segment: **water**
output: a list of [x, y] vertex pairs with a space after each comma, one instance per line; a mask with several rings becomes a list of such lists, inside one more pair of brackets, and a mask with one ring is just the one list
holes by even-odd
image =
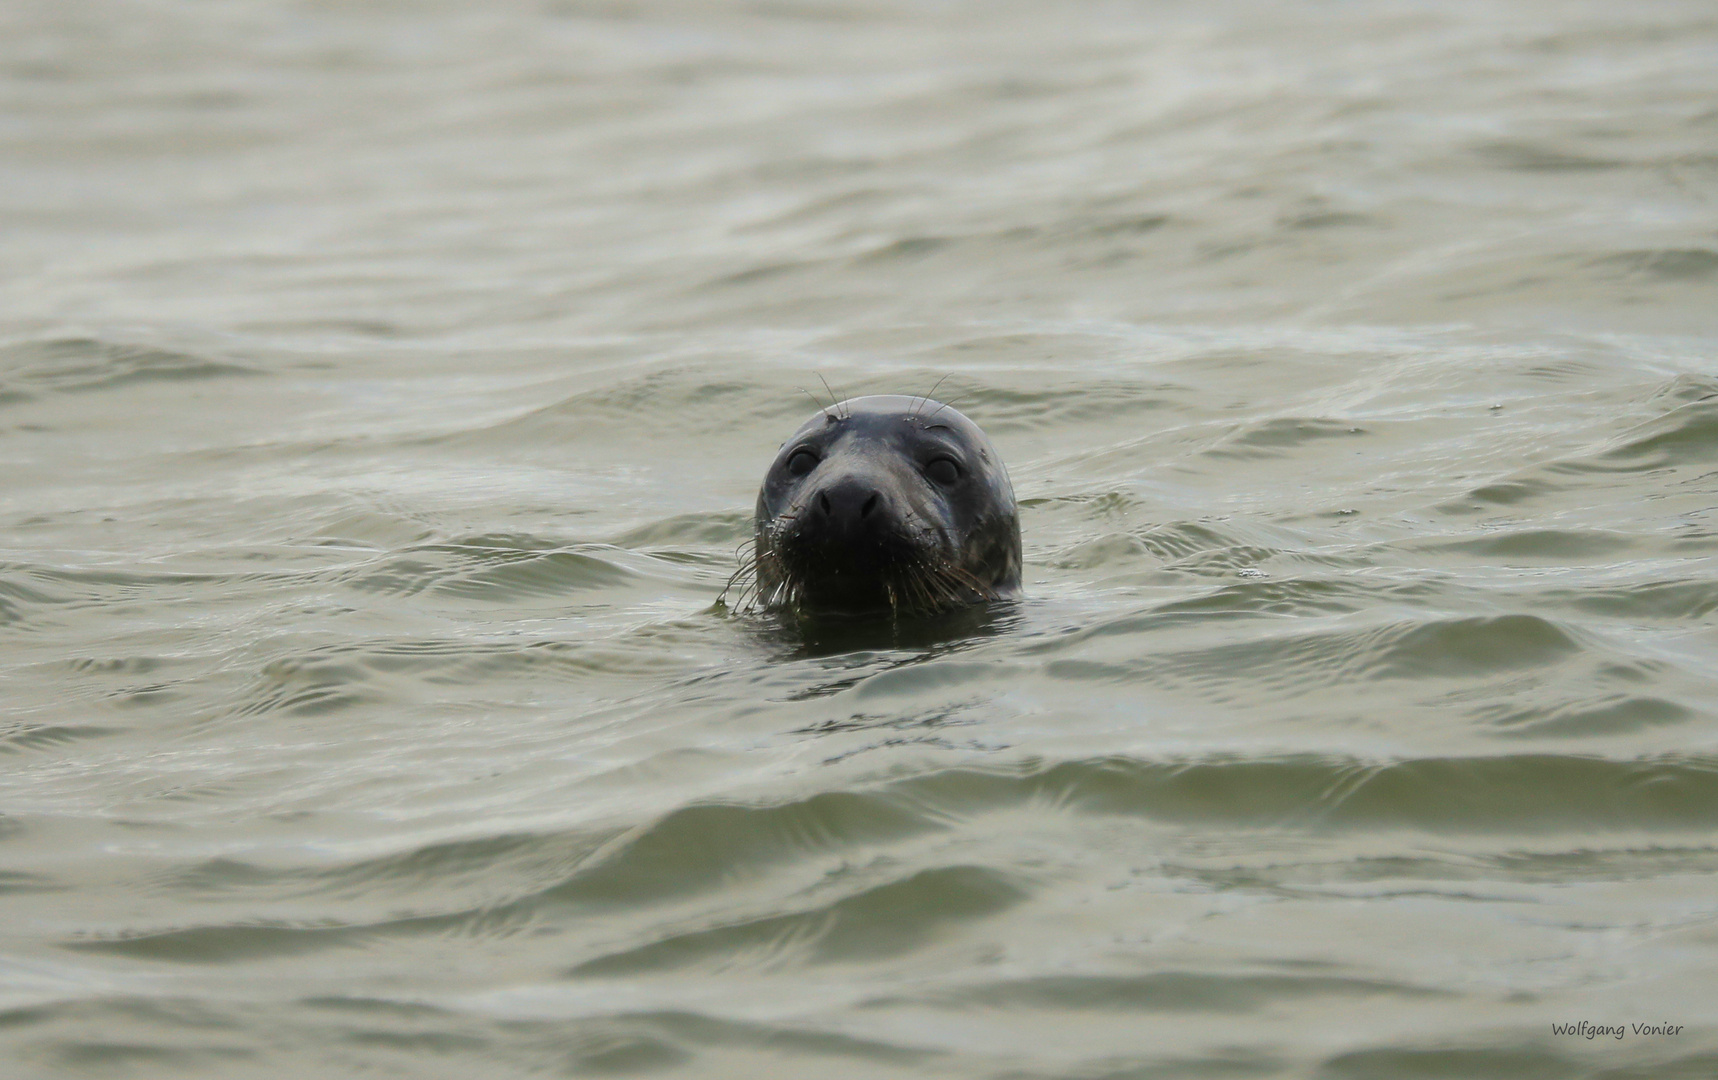
[[[690, 1076], [703, 1077], [1708, 1077], [1718, 1070], [1718, 696], [1718, 18], [1706, 2], [1314, 3], [326, 3], [14, 2], [0, 16], [0, 695], [0, 1057], [6, 1077]], [[999, 444], [1023, 502], [1027, 598], [956, 631], [811, 642], [770, 621], [714, 611], [766, 462], [823, 393], [917, 392], [941, 388]], [[1554, 1035], [1578, 1022], [1681, 1025], [1673, 1034]]]

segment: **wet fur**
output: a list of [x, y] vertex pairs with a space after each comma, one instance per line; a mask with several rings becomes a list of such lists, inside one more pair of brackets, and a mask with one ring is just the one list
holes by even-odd
[[[881, 536], [872, 538], [878, 550], [853, 557], [876, 577], [855, 587], [887, 598], [873, 609], [893, 617], [928, 617], [1003, 597], [1018, 589], [1019, 547], [1017, 513], [1006, 474], [980, 430], [956, 411], [945, 424], [935, 425], [966, 451], [975, 476], [951, 492], [932, 485], [921, 489], [946, 502], [936, 507], [940, 512], [967, 501], [978, 501], [977, 528], [962, 536], [960, 528], [929, 524], [908, 508]], [[818, 575], [830, 573], [804, 542], [794, 544], [795, 527], [810, 498], [831, 485], [827, 478], [820, 487], [802, 482], [796, 499], [774, 515], [766, 513], [769, 491], [784, 458], [807, 431], [815, 432], [819, 416], [831, 427], [852, 420], [856, 407], [864, 410], [872, 423], [888, 424], [896, 401], [910, 402], [900, 420], [905, 427], [890, 430], [893, 438], [912, 440], [914, 424], [920, 428], [951, 407], [925, 396], [913, 398], [863, 398], [833, 404], [806, 423], [783, 447], [760, 494], [755, 537], [738, 551], [739, 566], [722, 594], [735, 610], [780, 610], [800, 615], [821, 613], [808, 594]], [[886, 457], [890, 470], [901, 469], [904, 461]]]

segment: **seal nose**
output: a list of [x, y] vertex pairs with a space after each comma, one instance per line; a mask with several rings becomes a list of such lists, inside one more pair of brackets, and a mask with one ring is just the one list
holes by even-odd
[[875, 527], [882, 517], [878, 512], [883, 506], [883, 496], [876, 486], [858, 477], [843, 477], [822, 488], [811, 501], [812, 515], [818, 524], [836, 533], [847, 533]]
[[851, 518], [855, 520], [864, 520], [877, 508], [881, 496], [873, 490], [866, 496], [856, 515], [847, 513], [853, 503], [857, 501], [856, 497], [839, 497], [835, 503], [831, 501], [829, 492], [825, 490], [818, 493], [817, 502], [824, 516], [831, 518], [837, 518], [837, 505], [843, 512], [838, 516]]

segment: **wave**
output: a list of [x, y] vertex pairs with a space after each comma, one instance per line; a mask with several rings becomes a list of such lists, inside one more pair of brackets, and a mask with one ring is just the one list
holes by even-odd
[[0, 403], [29, 400], [50, 393], [75, 393], [114, 389], [141, 383], [173, 382], [263, 375], [263, 370], [229, 360], [213, 360], [199, 355], [147, 346], [87, 338], [68, 338], [18, 342], [0, 346]]

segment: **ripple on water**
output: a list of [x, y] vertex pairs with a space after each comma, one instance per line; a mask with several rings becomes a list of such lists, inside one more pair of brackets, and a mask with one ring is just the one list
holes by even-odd
[[[1450, 681], [1554, 666], [1583, 652], [1582, 645], [1561, 626], [1540, 616], [1522, 614], [1397, 621], [1381, 624], [1331, 627], [1331, 619], [1259, 621], [1258, 632], [1242, 640], [1189, 647], [1184, 642], [1190, 621], [1205, 622], [1204, 614], [1150, 610], [1107, 618], [1092, 626], [1048, 639], [1030, 650], [1039, 654], [1076, 654], [1046, 661], [1045, 672], [1057, 679], [1170, 686], [1237, 688], [1236, 673], [1244, 673], [1247, 687], [1267, 687], [1275, 694], [1300, 694], [1331, 686], [1390, 680]], [[1225, 637], [1234, 638], [1236, 626], [1224, 620]]]
[[1563, 486], [1541, 479], [1524, 479], [1491, 483], [1467, 492], [1467, 498], [1501, 506], [1514, 506], [1555, 494], [1564, 490]]
[[[300, 955], [336, 947], [357, 948], [374, 939], [404, 936], [511, 933], [549, 911], [629, 911], [724, 889], [783, 866], [832, 857], [863, 846], [896, 842], [946, 828], [935, 816], [904, 806], [885, 792], [823, 792], [801, 800], [764, 806], [696, 805], [679, 808], [642, 827], [491, 836], [444, 843], [333, 866], [267, 868], [228, 858], [212, 859], [156, 879], [155, 886], [183, 899], [256, 905], [323, 896], [378, 909], [370, 919], [265, 920], [131, 932], [67, 942], [71, 948], [178, 962], [219, 963], [271, 956]], [[431, 882], [442, 902], [464, 898], [469, 906], [441, 912], [389, 917], [403, 903], [412, 903]]]
[[[0, 871], [0, 895], [28, 893], [41, 893], [63, 891], [69, 887], [44, 874], [10, 871]], [[7, 831], [0, 822], [0, 837], [4, 837]]]
[[882, 792], [823, 792], [803, 800], [767, 806], [705, 805], [677, 809], [621, 842], [606, 856], [544, 893], [555, 900], [589, 905], [620, 906], [654, 903], [752, 877], [775, 865], [839, 852], [862, 845], [891, 842], [947, 827], [935, 816], [922, 812]]
[[65, 338], [0, 346], [0, 394], [11, 394], [15, 400], [26, 400], [47, 393], [71, 393], [113, 389], [140, 383], [167, 382], [261, 375], [261, 370], [227, 360], [214, 360], [189, 353], [88, 338]]
[[87, 740], [98, 739], [117, 734], [123, 729], [101, 725], [43, 724], [12, 721], [0, 726], [0, 754], [15, 754], [60, 747]]
[[1580, 644], [1562, 627], [1542, 617], [1522, 614], [1438, 620], [1396, 630], [1388, 644], [1383, 643], [1375, 662], [1364, 665], [1363, 673], [1389, 678], [1463, 677], [1519, 668], [1552, 664], [1581, 650]]
[[[1182, 828], [1198, 825], [1309, 834], [1398, 832], [1591, 838], [1603, 834], [1708, 834], [1718, 823], [1718, 760], [1687, 755], [1623, 761], [1581, 755], [1519, 754], [1374, 762], [1327, 756], [1160, 761], [1113, 757], [993, 769], [947, 768], [858, 791], [828, 792], [775, 805], [688, 805], [633, 831], [602, 830], [489, 836], [313, 869], [266, 869], [219, 858], [156, 882], [211, 916], [238, 902], [253, 916], [237, 921], [74, 935], [61, 944], [76, 951], [182, 964], [229, 964], [342, 950], [372, 950], [389, 941], [417, 938], [506, 938], [577, 917], [611, 914], [630, 921], [651, 907], [696, 897], [739, 897], [754, 882], [762, 912], [724, 902], [714, 915], [667, 914], [668, 924], [576, 962], [568, 973], [578, 978], [874, 961], [917, 951], [1029, 899], [1037, 887], [1014, 869], [961, 862], [914, 870], [887, 858], [855, 865], [849, 854], [884, 852], [991, 814], [1147, 818]], [[400, 912], [433, 879], [441, 901], [463, 901], [448, 911]], [[1316, 982], [1300, 989], [1312, 993], [1364, 991], [1344, 978], [1328, 987]], [[1118, 994], [1168, 992], [1148, 978]], [[300, 913], [292, 919], [255, 914], [281, 904]], [[1219, 999], [1228, 983], [1217, 979], [1205, 987]], [[806, 870], [826, 872], [807, 890]], [[1289, 983], [1257, 993], [1296, 992]]]
[[1590, 1070], [1579, 1060], [1536, 1047], [1478, 1046], [1468, 1047], [1391, 1048], [1358, 1050], [1335, 1056], [1322, 1063], [1322, 1074], [1337, 1080], [1384, 1080], [1402, 1077], [1448, 1080], [1478, 1076], [1505, 1076], [1522, 1080], [1548, 1080], [1589, 1074]]
[[1640, 275], [1655, 280], [1677, 282], [1699, 282], [1718, 277], [1718, 251], [1705, 248], [1665, 248], [1622, 252], [1597, 259], [1592, 264], [1620, 276]]
[[1701, 718], [1702, 714], [1684, 705], [1656, 696], [1613, 695], [1602, 699], [1549, 706], [1510, 707], [1499, 706], [1482, 711], [1502, 735], [1519, 738], [1542, 737], [1575, 737], [1620, 735], [1659, 727], [1686, 723]]
[[1055, 806], [1072, 812], [1135, 815], [1175, 822], [1221, 822], [1252, 827], [1507, 832], [1634, 830], [1702, 830], [1718, 821], [1718, 761], [1697, 755], [1622, 761], [1580, 755], [1527, 754], [1484, 757], [1414, 759], [1379, 763], [1325, 756], [1168, 762], [1107, 758], [1062, 763], [1019, 772], [950, 770], [899, 782], [889, 787], [896, 795], [951, 815], [1010, 806]]
[[[1108, 531], [1086, 538], [1040, 559], [1043, 564], [1056, 569], [1125, 571], [1149, 568], [1206, 576], [1229, 574], [1238, 569], [1251, 569], [1285, 552], [1282, 548], [1266, 545], [1233, 526], [1222, 522], [1188, 521], [1166, 523], [1119, 532]], [[1073, 503], [1082, 518], [1106, 522], [1123, 520], [1136, 511], [1136, 501], [1115, 493]]]
[[1548, 592], [1546, 598], [1592, 614], [1623, 619], [1681, 624], [1703, 619], [1718, 608], [1718, 582], [1702, 579], [1681, 579], [1644, 582], [1626, 587], [1595, 587], [1578, 590], [1557, 590]]
[[258, 716], [271, 713], [284, 713], [305, 716], [329, 715], [380, 698], [371, 685], [371, 676], [364, 663], [344, 649], [306, 656], [276, 659], [265, 663], [232, 713], [241, 716]]
[[[660, 549], [667, 545], [668, 553], [691, 555], [715, 546], [737, 545], [752, 537], [754, 525], [751, 513], [724, 512], [720, 513], [697, 513], [676, 515], [626, 531], [611, 541], [617, 547], [639, 550]], [[662, 558], [663, 551], [651, 551]]]
[[36, 1033], [31, 1058], [68, 1073], [174, 1070], [219, 1076], [279, 1075], [279, 1060], [242, 1045], [250, 1031], [266, 1030], [283, 1045], [316, 1047], [311, 1075], [355, 1075], [383, 1068], [414, 1076], [494, 1075], [498, 1061], [534, 1075], [543, 1072], [588, 1076], [649, 1074], [683, 1065], [702, 1055], [719, 1063], [724, 1055], [750, 1053], [757, 1064], [791, 1054], [835, 1070], [853, 1064], [899, 1069], [935, 1058], [937, 1052], [898, 1043], [799, 1026], [733, 1019], [680, 1010], [608, 1010], [600, 1014], [562, 1017], [499, 1016], [413, 1001], [347, 994], [323, 994], [263, 1004], [235, 1000], [218, 1007], [182, 998], [109, 995], [79, 1002], [0, 1010], [0, 1027], [27, 1027]]
[[41, 627], [41, 610], [77, 602], [78, 595], [55, 580], [57, 576], [52, 568], [23, 563], [0, 563], [0, 627], [28, 630]]
[[1643, 548], [1646, 541], [1634, 535], [1604, 530], [1536, 529], [1500, 529], [1488, 531], [1476, 538], [1426, 541], [1415, 545], [1403, 545], [1409, 549], [1454, 554], [1507, 564], [1525, 561], [1573, 565], [1611, 559]]
[[1241, 615], [1311, 616], [1349, 613], [1364, 610], [1385, 599], [1401, 603], [1423, 600], [1438, 591], [1429, 583], [1343, 578], [1256, 578], [1223, 584], [1196, 596], [1167, 602], [1152, 609], [1158, 615], [1232, 616]]
[[1250, 424], [1217, 446], [1204, 452], [1209, 456], [1239, 458], [1243, 459], [1285, 456], [1297, 447], [1320, 440], [1354, 438], [1366, 435], [1366, 430], [1350, 421], [1315, 417], [1277, 417]]
[[1628, 167], [1630, 163], [1616, 158], [1585, 154], [1572, 149], [1523, 140], [1510, 139], [1484, 143], [1475, 148], [1476, 155], [1485, 163], [1506, 170], [1526, 172], [1586, 172], [1605, 171]]
[[1659, 386], [1646, 403], [1654, 414], [1616, 435], [1594, 451], [1566, 457], [1542, 467], [1560, 476], [1594, 473], [1631, 474], [1688, 466], [1707, 467], [1718, 454], [1718, 382], [1703, 376], [1680, 375]]
[[[1026, 385], [961, 387], [953, 394], [962, 410], [974, 416], [982, 416], [986, 431], [999, 436], [1017, 432], [1062, 430], [1067, 424], [1099, 424], [1147, 420], [1147, 414], [1175, 408], [1193, 393], [1191, 388], [1170, 382], [1086, 377], [1070, 388], [1063, 372], [1059, 378], [1046, 376], [1021, 381]], [[1064, 344], [1055, 334], [976, 339], [960, 343], [959, 349], [999, 349], [1052, 354]], [[927, 387], [939, 376], [931, 374], [921, 380]]]
[[[1136, 975], [1082, 975], [1042, 976], [982, 983], [932, 995], [935, 1003], [959, 1007], [1072, 1011], [1107, 1010], [1241, 1014], [1256, 1012], [1281, 1002], [1299, 1002], [1311, 998], [1372, 998], [1383, 996], [1412, 1000], [1455, 996], [1444, 990], [1370, 979], [1324, 975], [1294, 975], [1274, 973], [1226, 974], [1172, 970]], [[872, 1004], [895, 1004], [887, 999]]]
[[673, 416], [679, 433], [714, 436], [730, 432], [736, 426], [768, 417], [778, 425], [811, 407], [803, 396], [791, 405], [772, 382], [725, 377], [735, 365], [699, 360], [671, 363], [573, 394], [520, 415], [447, 439], [449, 446], [510, 446], [577, 445], [598, 435], [622, 445], [637, 436], [649, 437], [649, 426], [638, 423], [641, 416]]
[[1004, 911], [1026, 899], [1027, 890], [1013, 875], [979, 866], [951, 866], [923, 870], [802, 911], [742, 920], [717, 927], [676, 934], [586, 960], [568, 971], [574, 977], [617, 976], [696, 968], [708, 972], [744, 968], [882, 961], [923, 947], [935, 937], [955, 927]]
[[618, 636], [575, 635], [568, 639], [508, 639], [488, 641], [465, 638], [386, 638], [354, 641], [274, 654], [261, 662], [247, 684], [236, 693], [226, 709], [231, 715], [252, 716], [278, 712], [316, 715], [398, 696], [395, 700], [411, 700], [433, 687], [483, 685], [505, 680], [529, 679], [539, 683], [575, 683], [595, 677], [657, 678], [685, 673], [675, 657], [639, 643], [671, 640], [682, 626], [660, 623], [627, 630]]
[[587, 550], [574, 550], [560, 543], [515, 535], [484, 535], [448, 542], [412, 546], [388, 558], [380, 569], [366, 569], [353, 575], [347, 584], [358, 590], [406, 597], [426, 590], [458, 598], [499, 603], [611, 587], [632, 580], [633, 572]]
[[474, 894], [473, 907], [485, 907], [535, 894], [562, 882], [569, 873], [611, 843], [624, 830], [615, 828], [544, 833], [510, 833], [433, 843], [403, 851], [326, 866], [264, 866], [222, 856], [165, 871], [154, 878], [152, 886], [187, 899], [248, 903], [258, 898], [340, 897], [395, 904], [421, 896], [425, 886], [434, 885], [447, 896]]
[[1598, 460], [1608, 468], [1625, 471], [1638, 471], [1688, 465], [1707, 465], [1718, 456], [1718, 395], [1681, 406], [1664, 415], [1640, 425], [1620, 438], [1619, 444], [1601, 454]]

